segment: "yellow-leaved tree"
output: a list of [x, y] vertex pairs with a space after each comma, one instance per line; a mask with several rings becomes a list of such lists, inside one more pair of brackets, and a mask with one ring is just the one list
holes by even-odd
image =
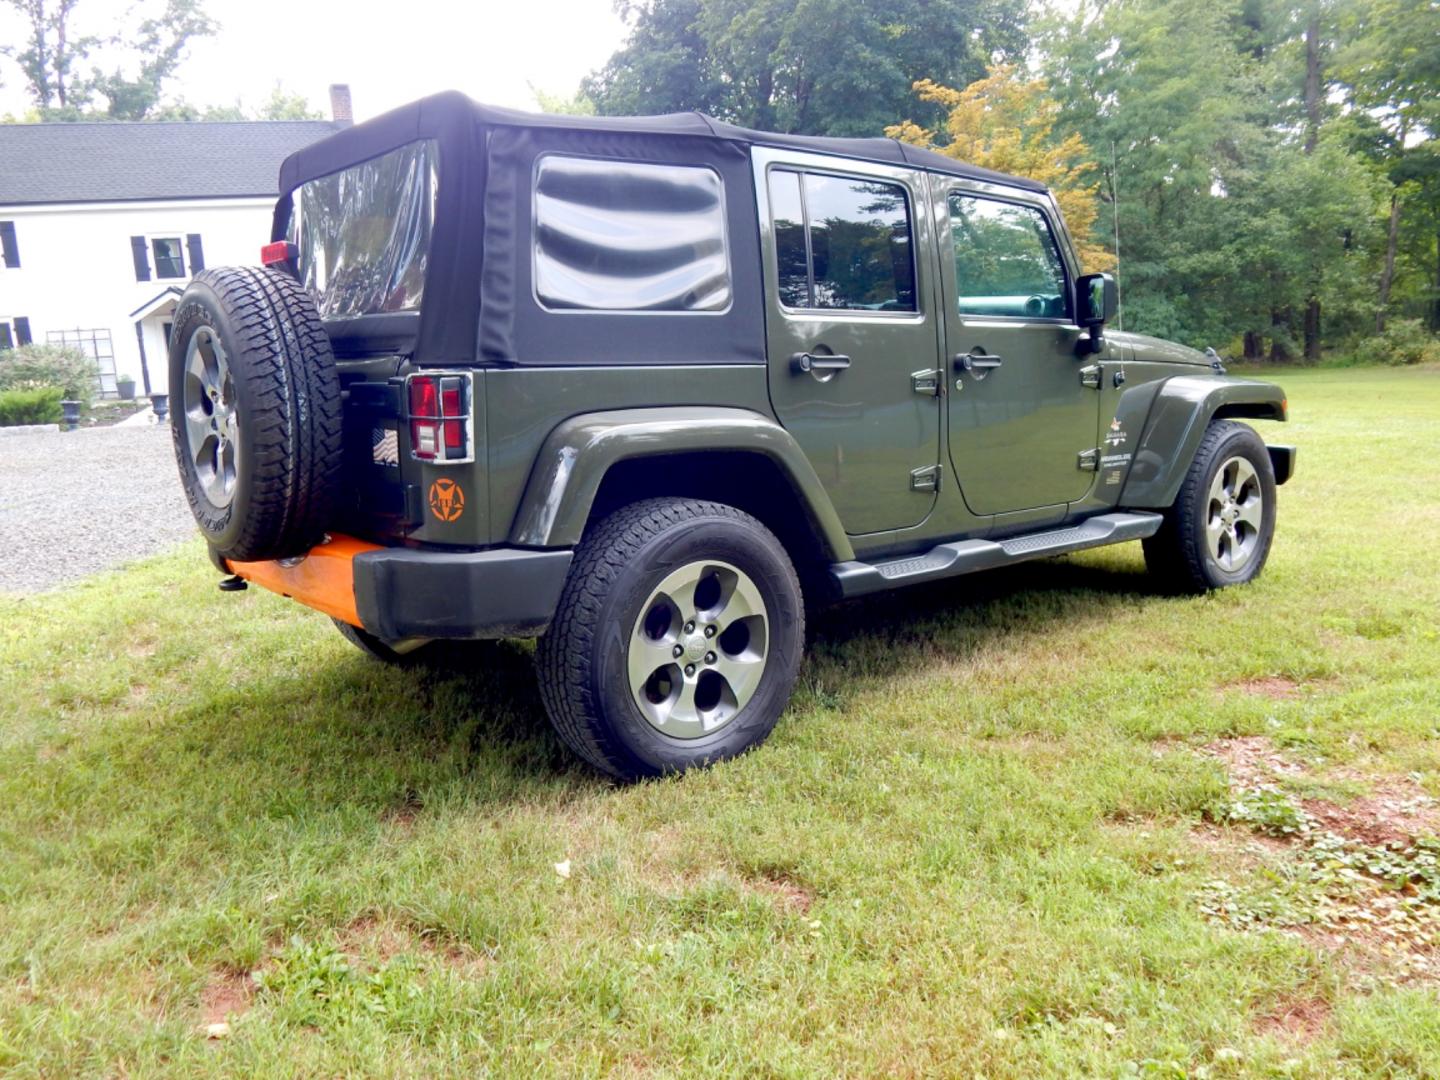
[[1049, 187], [1060, 207], [1085, 272], [1105, 271], [1114, 266], [1114, 255], [1093, 237], [1098, 212], [1098, 184], [1089, 179], [1096, 166], [1089, 158], [1089, 149], [1077, 132], [1057, 140], [1053, 132], [1060, 106], [1049, 95], [1045, 80], [1021, 78], [1015, 65], [1006, 64], [989, 67], [987, 77], [958, 90], [925, 79], [913, 84], [920, 99], [938, 104], [948, 111], [944, 127], [946, 141], [937, 143], [937, 132], [908, 120], [886, 128], [886, 135], [979, 166], [1040, 181]]

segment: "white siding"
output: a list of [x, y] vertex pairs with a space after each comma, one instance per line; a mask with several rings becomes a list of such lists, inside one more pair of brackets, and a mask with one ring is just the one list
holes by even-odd
[[[172, 285], [184, 288], [187, 280], [155, 278], [152, 255], [150, 281], [136, 281], [130, 237], [138, 235], [201, 235], [205, 265], [258, 264], [260, 247], [269, 240], [273, 198], [0, 207], [0, 220], [14, 221], [21, 268], [0, 270], [0, 317], [28, 316], [34, 342], [45, 343], [49, 331], [110, 329], [118, 373], [129, 373], [144, 392], [134, 318], [130, 313]], [[153, 391], [167, 390], [166, 358], [159, 325], [147, 326], [146, 357]]]

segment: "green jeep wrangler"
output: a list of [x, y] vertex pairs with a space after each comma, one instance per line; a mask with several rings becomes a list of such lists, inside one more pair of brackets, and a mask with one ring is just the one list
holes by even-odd
[[1169, 587], [1201, 591], [1249, 581], [1262, 570], [1273, 538], [1277, 487], [1293, 472], [1294, 449], [1267, 445], [1239, 418], [1287, 419], [1279, 387], [1226, 376], [1215, 355], [1104, 328], [1117, 300], [1110, 277], [1082, 273], [1054, 201], [1043, 186], [888, 140], [787, 136], [744, 130], [693, 113], [623, 120], [519, 114], [442, 93], [336, 134], [287, 159], [263, 267], [207, 269], [188, 287], [174, 317], [170, 358], [174, 443], [184, 488], [228, 589], [256, 583], [329, 614], [352, 643], [393, 661], [434, 640], [536, 636], [540, 692], [560, 737], [596, 768], [625, 779], [727, 759], [765, 739], [786, 704], [802, 657], [806, 606], [1138, 538], [1149, 566]]

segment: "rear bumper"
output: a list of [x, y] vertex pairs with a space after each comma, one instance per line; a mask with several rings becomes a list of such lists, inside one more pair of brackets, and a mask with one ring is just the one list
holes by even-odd
[[571, 550], [492, 549], [478, 552], [383, 547], [337, 535], [299, 559], [250, 563], [228, 562], [226, 569], [249, 581], [359, 627], [386, 641], [420, 638], [472, 639], [537, 636], [549, 628], [572, 558]]

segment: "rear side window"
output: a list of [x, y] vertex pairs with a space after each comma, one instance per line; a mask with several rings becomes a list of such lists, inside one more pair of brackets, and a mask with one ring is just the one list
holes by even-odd
[[422, 303], [437, 187], [438, 148], [433, 139], [411, 143], [371, 160], [306, 183], [295, 192], [288, 239], [298, 245], [300, 279], [315, 296], [323, 318], [343, 318], [386, 313], [418, 311]]
[[1068, 313], [1064, 266], [1046, 217], [1037, 208], [983, 198], [953, 194], [948, 198], [960, 314], [1064, 319]]
[[539, 303], [550, 310], [721, 313], [730, 307], [732, 295], [721, 178], [707, 167], [657, 164], [546, 155], [537, 162], [534, 198], [534, 285]]
[[774, 169], [769, 178], [772, 223], [775, 239], [778, 290], [781, 303], [790, 308], [865, 310], [883, 312], [917, 311], [913, 246], [908, 200], [903, 186], [880, 181]]

